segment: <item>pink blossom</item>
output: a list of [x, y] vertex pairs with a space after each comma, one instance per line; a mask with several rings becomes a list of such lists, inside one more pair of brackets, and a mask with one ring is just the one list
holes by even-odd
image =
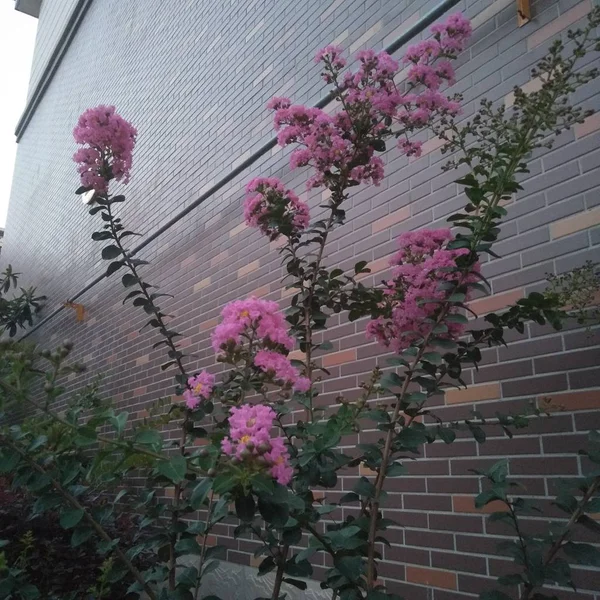
[[311, 386], [311, 382], [308, 378], [300, 376], [298, 371], [291, 363], [288, 357], [276, 351], [268, 350], [263, 350], [258, 351], [254, 359], [254, 365], [280, 385], [292, 387], [296, 391], [302, 393], [308, 391]]
[[[433, 38], [418, 43], [407, 50], [404, 60], [409, 65], [407, 90], [399, 90], [394, 79], [399, 70], [399, 64], [387, 53], [365, 50], [357, 53], [358, 66], [340, 76], [340, 71], [345, 65], [339, 46], [328, 46], [317, 53], [316, 60], [324, 62], [324, 78], [334, 84], [336, 97], [343, 100], [343, 108], [331, 116], [320, 109], [291, 104], [288, 99], [273, 99], [268, 105], [275, 110], [274, 122], [279, 144], [283, 146], [294, 144], [298, 146], [290, 156], [291, 169], [310, 166], [314, 171], [307, 181], [307, 189], [330, 186], [333, 178], [341, 176], [350, 178], [354, 184], [367, 183], [379, 184], [384, 175], [383, 162], [377, 157], [374, 148], [383, 149], [381, 142], [392, 135], [407, 135], [429, 126], [439, 117], [459, 114], [459, 105], [440, 91], [442, 86], [454, 84], [455, 74], [449, 59], [455, 59], [464, 48], [471, 32], [471, 24], [461, 15], [453, 15], [444, 22], [432, 28]], [[410, 156], [417, 156], [421, 150], [419, 142], [401, 142], [398, 146]], [[401, 131], [393, 131], [393, 125], [401, 125]], [[252, 209], [258, 210], [255, 200]]]
[[418, 141], [403, 140], [399, 140], [398, 144], [400, 149], [408, 156], [420, 157], [422, 153], [422, 142]]
[[294, 390], [300, 393], [304, 393], [310, 390], [312, 386], [312, 383], [310, 379], [306, 377], [298, 377], [293, 385]]
[[215, 376], [206, 371], [202, 371], [198, 374], [187, 379], [187, 387], [183, 394], [184, 399], [187, 407], [191, 410], [195, 409], [202, 401], [208, 399], [212, 393], [215, 381]]
[[328, 63], [336, 70], [341, 70], [346, 64], [346, 60], [342, 57], [343, 49], [337, 45], [330, 45], [318, 51], [315, 56], [315, 62], [320, 62], [322, 61]]
[[259, 229], [273, 240], [282, 234], [288, 237], [296, 236], [301, 231], [308, 227], [310, 218], [308, 205], [299, 199], [297, 195], [291, 190], [286, 190], [281, 181], [275, 178], [254, 178], [246, 187], [247, 195], [244, 205], [244, 213], [246, 224]]
[[[446, 282], [463, 285], [477, 278], [473, 273], [479, 271], [479, 262], [471, 268], [473, 272], [467, 275], [460, 275], [456, 270], [458, 258], [469, 253], [467, 249], [448, 249], [447, 244], [453, 238], [449, 229], [431, 230], [426, 229], [402, 234], [399, 238], [399, 251], [391, 258], [392, 272], [392, 280], [388, 281], [383, 309], [383, 315], [369, 322], [366, 332], [368, 338], [375, 339], [385, 346], [400, 352], [430, 333], [441, 306], [448, 297], [449, 291], [439, 285]], [[448, 331], [440, 336], [455, 340], [464, 332], [464, 324], [451, 321], [443, 321]], [[456, 314], [458, 309], [453, 306], [447, 314]]]
[[114, 106], [101, 106], [86, 110], [79, 118], [73, 133], [76, 143], [85, 146], [74, 154], [73, 160], [78, 163], [78, 170], [80, 174], [81, 184], [86, 187], [90, 187], [101, 193], [106, 193], [109, 179], [113, 178], [124, 183], [128, 183], [132, 160], [132, 153], [135, 145], [137, 130], [117, 113]]
[[238, 300], [228, 303], [221, 312], [222, 320], [213, 333], [212, 338], [213, 349], [219, 354], [226, 350], [228, 345], [238, 345], [242, 343], [242, 334], [248, 340], [250, 337], [265, 341], [269, 346], [280, 346], [289, 351], [294, 345], [294, 340], [288, 335], [285, 321], [276, 302], [251, 297], [245, 300]]
[[266, 105], [267, 109], [272, 110], [276, 110], [282, 108], [288, 108], [292, 102], [288, 98], [282, 97], [273, 97]]
[[[221, 446], [224, 453], [239, 460], [244, 464], [251, 465], [255, 469], [264, 463], [266, 469], [277, 482], [286, 486], [290, 481], [294, 471], [289, 464], [289, 454], [282, 437], [278, 436], [272, 437], [271, 432], [276, 415], [272, 408], [264, 405], [252, 405], [246, 404], [239, 407], [232, 407], [228, 421], [230, 429], [229, 435], [222, 440]], [[262, 463], [257, 460], [261, 456], [265, 459]]]

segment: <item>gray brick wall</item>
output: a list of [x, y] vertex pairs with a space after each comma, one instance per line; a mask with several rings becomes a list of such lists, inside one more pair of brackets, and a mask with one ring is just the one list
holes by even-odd
[[43, 0], [41, 6], [34, 53], [31, 70], [28, 94], [28, 98], [31, 96], [42, 75], [50, 57], [58, 42], [66, 26], [70, 16], [78, 0]]
[[[71, 156], [75, 149], [71, 132], [78, 115], [87, 107], [109, 102], [138, 127], [140, 139], [134, 155], [134, 173], [121, 214], [127, 224], [148, 235], [272, 136], [271, 117], [263, 106], [272, 95], [288, 95], [298, 102], [313, 103], [325, 93], [312, 59], [315, 49], [335, 39], [351, 50], [367, 47], [381, 48], [436, 3], [419, 0], [336, 0], [213, 2], [95, 0], [19, 145], [2, 259], [11, 263], [49, 297], [48, 313], [102, 271], [98, 246], [89, 239], [96, 224], [72, 192], [78, 183]], [[449, 392], [435, 409], [444, 419], [464, 418], [474, 406], [487, 416], [531, 403], [566, 409], [520, 433], [512, 444], [498, 435], [481, 447], [463, 438], [451, 447], [435, 444], [426, 448], [426, 460], [411, 464], [409, 476], [393, 481], [394, 507], [389, 513], [403, 525], [392, 531], [394, 546], [386, 551], [383, 573], [407, 597], [432, 600], [425, 584], [432, 582], [434, 600], [449, 600], [477, 593], [508, 566], [494, 551], [497, 532], [471, 505], [480, 484], [469, 469], [483, 467], [511, 453], [511, 472], [526, 481], [528, 493], [546, 504], [557, 477], [581, 472], [581, 459], [574, 455], [587, 429], [600, 426], [600, 369], [597, 364], [600, 335], [571, 326], [558, 336], [545, 327], [530, 326], [524, 335], [513, 335], [510, 347], [487, 350], [481, 372], [465, 374], [472, 386], [465, 392]], [[192, 366], [217, 370], [208, 338], [224, 302], [254, 293], [285, 303], [278, 256], [261, 235], [242, 226], [242, 187], [251, 175], [277, 175], [302, 192], [306, 172], [288, 172], [287, 152], [277, 149], [142, 251], [141, 257], [152, 261], [146, 277], [177, 296], [166, 305], [196, 358]], [[600, 117], [591, 117], [586, 123], [562, 135], [555, 149], [533, 155], [530, 174], [522, 179], [525, 189], [507, 208], [509, 213], [498, 249], [503, 258], [487, 261], [483, 270], [492, 280], [493, 296], [475, 302], [481, 313], [504, 306], [543, 284], [546, 273], [566, 271], [589, 258], [599, 259]], [[380, 281], [399, 232], [441, 222], [465, 201], [454, 182], [456, 173], [442, 173], [443, 158], [434, 139], [422, 159], [410, 160], [391, 149], [385, 156], [387, 177], [379, 188], [358, 188], [348, 201], [348, 224], [333, 235], [326, 259], [345, 268], [364, 258], [376, 272], [367, 281]], [[581, 20], [591, 0], [541, 0], [532, 3], [533, 21], [517, 29], [514, 0], [464, 0], [461, 6], [476, 27], [470, 47], [459, 60], [457, 91], [464, 93], [465, 118], [474, 113], [481, 97], [509, 103], [513, 85], [531, 85], [529, 70], [556, 37]], [[68, 336], [77, 341], [77, 356], [90, 364], [89, 377], [102, 372], [107, 393], [139, 418], [150, 401], [171, 391], [171, 377], [157, 369], [164, 359], [160, 350], [150, 351], [153, 333], [137, 333], [145, 317], [121, 304], [118, 280], [103, 281], [81, 299], [88, 312], [84, 323], [76, 323], [74, 312], [64, 311], [35, 334], [46, 345]], [[335, 348], [322, 359], [332, 372], [319, 401], [329, 405], [342, 390], [351, 397], [369, 370], [383, 360], [377, 347], [364, 341], [364, 322], [348, 323], [343, 315], [334, 317], [328, 335]], [[65, 17], [63, 2], [44, 0], [34, 70], [40, 70]], [[221, 526], [218, 540], [229, 546], [229, 559], [249, 565], [253, 542], [230, 540], [230, 526]], [[577, 569], [577, 582], [584, 597], [596, 594], [598, 573]], [[600, 109], [598, 81], [581, 88], [573, 100]], [[351, 489], [356, 473], [342, 478], [342, 489]], [[323, 198], [312, 193], [308, 199], [315, 208]], [[79, 379], [67, 382], [74, 389], [82, 383]], [[377, 434], [366, 431], [359, 442]], [[561, 600], [573, 595], [560, 591]]]

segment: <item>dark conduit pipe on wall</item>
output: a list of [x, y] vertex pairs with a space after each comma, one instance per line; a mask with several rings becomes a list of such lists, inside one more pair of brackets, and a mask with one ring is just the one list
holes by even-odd
[[[198, 198], [150, 235], [130, 252], [131, 257], [136, 254], [199, 206], [277, 145], [277, 139], [273, 138], [258, 149], [250, 156], [211, 187]], [[420, 33], [451, 8], [460, 2], [460, 0], [444, 0], [419, 19], [416, 23], [384, 49], [387, 53], [392, 54]], [[67, 304], [74, 302], [86, 293], [106, 277], [105, 272], [94, 279], [67, 301]], [[63, 304], [53, 312], [23, 335], [20, 339], [26, 338], [47, 323], [65, 309]], [[333, 99], [333, 94], [329, 93], [314, 105], [317, 108], [325, 108]]]

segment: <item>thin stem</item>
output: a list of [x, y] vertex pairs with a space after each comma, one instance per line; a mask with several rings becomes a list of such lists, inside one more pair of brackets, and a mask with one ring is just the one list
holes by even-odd
[[[311, 319], [312, 305], [314, 297], [315, 286], [318, 278], [325, 247], [327, 242], [328, 236], [333, 227], [334, 221], [334, 212], [341, 203], [343, 199], [343, 193], [341, 190], [345, 189], [346, 178], [344, 178], [338, 185], [338, 191], [332, 191], [332, 200], [330, 206], [331, 211], [319, 243], [319, 245], [315, 259], [312, 264], [312, 272], [309, 279], [309, 284], [307, 297], [304, 302], [304, 324], [306, 349], [305, 353], [306, 357], [306, 376], [312, 383], [313, 371], [312, 359], [313, 333]], [[309, 406], [307, 408], [307, 417], [312, 423], [314, 420], [314, 414], [312, 386], [310, 392]]]
[[[83, 512], [83, 517], [102, 539], [109, 543], [114, 541], [97, 521], [91, 516], [83, 505], [75, 498], [53, 477], [42, 467], [28, 456], [23, 450], [9, 439], [4, 436], [0, 436], [0, 441], [9, 446], [19, 454], [23, 460], [39, 473], [48, 477], [56, 491], [74, 508]], [[151, 600], [157, 600], [157, 597], [148, 585], [140, 572], [132, 563], [123, 552], [119, 546], [115, 544], [114, 551], [136, 580], [140, 584]]]
[[109, 200], [106, 205], [112, 237], [123, 257], [123, 262], [135, 277], [138, 283], [138, 286], [151, 309], [153, 315], [159, 324], [158, 329], [165, 339], [167, 345], [172, 353], [172, 357], [175, 362], [180, 373], [187, 382], [188, 375], [186, 370], [183, 365], [180, 354], [174, 341], [172, 336], [168, 334], [168, 330], [163, 318], [164, 316], [156, 306], [147, 288], [139, 274], [127, 251], [122, 244], [115, 226], [114, 217], [111, 210], [111, 204]]
[[211, 489], [207, 515], [205, 523], [205, 528], [198, 567], [198, 575], [197, 582], [194, 593], [194, 600], [198, 600], [201, 583], [202, 570], [204, 563], [206, 552], [209, 530], [210, 532], [210, 525], [211, 513], [214, 500], [214, 493]]
[[[172, 531], [170, 536], [169, 549], [170, 554], [169, 567], [169, 589], [174, 592], [176, 585], [176, 572], [177, 568], [175, 547], [179, 537], [177, 530], [177, 526], [179, 519], [179, 509], [182, 487], [180, 483], [174, 485], [174, 498], [171, 519], [171, 523]], [[180, 455], [185, 456], [186, 429], [189, 418], [189, 411], [187, 411], [181, 427], [180, 450]]]
[[[181, 360], [182, 356], [173, 340], [173, 336], [169, 334], [161, 312], [155, 304], [147, 287], [138, 273], [135, 265], [120, 240], [111, 209], [111, 203], [107, 202], [106, 208], [113, 240], [123, 256], [123, 261], [134, 276], [143, 295], [146, 299], [147, 304], [159, 325], [158, 329], [165, 339], [167, 345], [170, 350], [169, 354], [176, 364], [186, 383], [188, 379], [188, 375]], [[179, 517], [179, 508], [182, 485], [178, 482], [174, 487], [174, 496], [171, 520], [172, 530], [169, 545], [169, 590], [174, 592], [176, 585], [176, 553], [175, 548], [179, 535], [176, 530]], [[180, 454], [185, 456], [186, 429], [189, 418], [189, 410], [186, 411], [181, 427]]]
[[271, 600], [278, 600], [283, 580], [285, 566], [289, 549], [289, 545], [284, 544], [280, 552], [278, 565], [273, 589]]
[[[571, 529], [585, 512], [585, 507], [587, 503], [600, 487], [600, 476], [594, 479], [594, 480], [582, 498], [578, 506], [567, 523], [561, 535], [549, 549], [544, 559], [543, 565], [546, 566], [550, 564], [556, 555], [561, 549]], [[524, 588], [519, 600], [528, 600], [532, 591], [537, 587], [527, 582], [524, 586]]]

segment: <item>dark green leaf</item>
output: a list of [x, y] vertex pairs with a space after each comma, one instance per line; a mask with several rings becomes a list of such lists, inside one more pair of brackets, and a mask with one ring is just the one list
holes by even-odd
[[121, 256], [121, 250], [115, 245], [104, 247], [101, 254], [104, 260], [111, 260], [120, 256]]
[[121, 261], [115, 261], [111, 263], [107, 269], [106, 274], [107, 277], [111, 275], [118, 270], [123, 266], [123, 262]]
[[71, 546], [76, 547], [87, 541], [93, 534], [93, 529], [86, 526], [82, 526], [75, 529], [72, 535], [71, 540]]
[[175, 484], [180, 483], [184, 480], [187, 468], [187, 464], [185, 458], [181, 455], [176, 455], [169, 461], [165, 461], [158, 464], [157, 469], [158, 473], [167, 478]]
[[81, 520], [84, 514], [84, 509], [70, 509], [62, 512], [60, 519], [60, 525], [65, 529], [69, 529], [75, 527]]
[[193, 490], [190, 497], [190, 504], [195, 511], [201, 508], [213, 485], [213, 480], [209, 478], [205, 478], [198, 483]]
[[599, 567], [600, 565], [600, 550], [590, 544], [569, 542], [562, 547], [566, 555], [573, 559], [577, 564]]

